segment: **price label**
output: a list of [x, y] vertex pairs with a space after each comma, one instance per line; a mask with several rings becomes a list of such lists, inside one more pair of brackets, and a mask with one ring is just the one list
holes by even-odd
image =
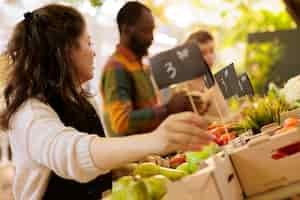
[[232, 63], [218, 72], [215, 76], [216, 81], [218, 84], [222, 92], [225, 99], [227, 99], [238, 94], [240, 90], [239, 85], [239, 80], [234, 67], [234, 64]]
[[202, 75], [207, 81], [207, 85], [211, 87], [215, 83], [211, 72], [208, 66], [204, 60], [201, 54], [199, 47], [195, 44], [186, 44], [161, 53], [151, 58], [150, 59], [150, 66], [151, 66], [155, 81], [160, 89], [165, 88], [171, 85], [193, 79], [200, 78]]
[[249, 96], [253, 96], [254, 94], [253, 86], [252, 86], [251, 82], [247, 73], [243, 73], [239, 78], [239, 91], [238, 95], [239, 97], [246, 96], [246, 95]]

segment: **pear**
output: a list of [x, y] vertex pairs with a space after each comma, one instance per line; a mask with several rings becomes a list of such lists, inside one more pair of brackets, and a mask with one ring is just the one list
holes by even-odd
[[136, 175], [140, 175], [142, 177], [148, 177], [160, 174], [160, 166], [159, 166], [155, 164], [150, 162], [145, 162], [147, 163], [143, 163], [139, 165], [138, 165], [134, 171], [135, 176]]
[[127, 195], [126, 196], [126, 200], [151, 200], [151, 199], [148, 193], [146, 185], [141, 179], [137, 179], [136, 181], [130, 183], [126, 190]]
[[149, 178], [144, 179], [144, 182], [146, 185], [150, 199], [153, 200], [158, 200], [162, 199], [165, 194], [166, 194], [167, 190], [167, 183], [169, 180], [164, 176], [160, 175], [156, 175]]
[[187, 175], [188, 174], [183, 171], [175, 169], [160, 167], [160, 174], [164, 176], [173, 181], [178, 180]]
[[177, 180], [187, 175], [186, 173], [180, 170], [173, 169], [169, 168], [161, 167], [153, 163], [147, 162], [148, 163], [143, 163], [137, 166], [134, 172], [135, 175], [138, 175], [144, 178], [145, 177], [149, 177], [160, 174], [165, 176], [171, 180]]
[[111, 199], [114, 200], [126, 200], [127, 193], [127, 189], [130, 184], [134, 182], [134, 180], [132, 176], [125, 176], [121, 178], [118, 181], [113, 184], [112, 190], [112, 194]]
[[183, 163], [176, 168], [178, 170], [180, 170], [186, 173], [187, 174], [191, 174], [191, 172], [189, 168], [189, 166], [187, 162]]

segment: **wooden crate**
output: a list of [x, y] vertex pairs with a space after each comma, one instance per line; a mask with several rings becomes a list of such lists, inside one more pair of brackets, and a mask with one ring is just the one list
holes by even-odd
[[282, 113], [281, 113], [280, 117], [281, 125], [285, 119], [289, 117], [295, 117], [300, 119], [300, 108], [296, 109]]
[[300, 142], [300, 132], [299, 128], [289, 129], [286, 133], [271, 136], [267, 135], [263, 135], [249, 142], [247, 145], [234, 150], [230, 154], [232, 161], [237, 173], [243, 190], [247, 197], [268, 191], [275, 188], [286, 186], [300, 180], [299, 165], [300, 167], [300, 153], [295, 152], [283, 158], [279, 159], [274, 157], [278, 149]]
[[207, 167], [190, 176], [188, 176], [180, 180], [169, 184], [168, 187], [168, 192], [164, 198], [164, 200], [195, 200], [199, 199], [204, 200], [242, 200], [243, 198], [241, 188], [235, 173], [228, 155], [223, 153], [220, 153], [205, 162], [207, 162]]

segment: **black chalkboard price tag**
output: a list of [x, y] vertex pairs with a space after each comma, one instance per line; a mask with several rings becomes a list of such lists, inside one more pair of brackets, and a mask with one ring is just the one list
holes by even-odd
[[254, 90], [248, 75], [247, 73], [244, 73], [240, 75], [239, 80], [239, 91], [238, 95], [239, 97], [246, 96], [254, 96]]
[[204, 60], [201, 54], [199, 47], [195, 44], [184, 44], [186, 45], [179, 46], [167, 51], [158, 54], [150, 58], [150, 64], [153, 74], [156, 83], [160, 89], [165, 88], [171, 85], [194, 79], [203, 76], [206, 84], [209, 88], [214, 84], [214, 80], [211, 72], [208, 66]]
[[225, 99], [227, 99], [233, 96], [238, 95], [239, 91], [239, 80], [236, 72], [234, 66], [234, 64], [232, 63], [218, 72], [216, 73], [215, 78], [222, 92]]

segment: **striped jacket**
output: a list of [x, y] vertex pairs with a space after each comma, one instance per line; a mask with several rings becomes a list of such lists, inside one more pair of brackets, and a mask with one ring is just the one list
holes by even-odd
[[107, 131], [110, 136], [124, 136], [134, 134], [149, 132], [156, 128], [167, 115], [166, 107], [159, 105], [156, 93], [150, 78], [150, 70], [145, 68], [142, 63], [128, 48], [118, 45], [116, 50], [105, 65], [102, 76], [100, 88], [103, 100], [104, 120], [105, 126]]

